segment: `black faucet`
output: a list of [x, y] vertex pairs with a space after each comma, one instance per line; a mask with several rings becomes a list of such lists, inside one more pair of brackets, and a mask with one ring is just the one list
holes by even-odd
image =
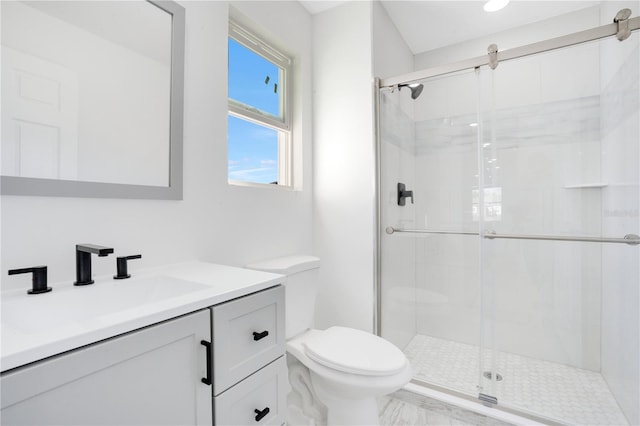
[[138, 255], [134, 255], [119, 257], [118, 256], [116, 261], [117, 269], [117, 274], [112, 278], [117, 279], [127, 279], [131, 277], [131, 276], [128, 272], [127, 260], [141, 259], [143, 255], [139, 254]]
[[91, 253], [96, 254], [100, 257], [103, 257], [114, 252], [115, 249], [91, 244], [78, 244], [76, 247], [76, 281], [74, 285], [79, 286], [92, 284], [95, 282], [91, 278], [92, 274], [91, 267]]
[[53, 289], [47, 286], [47, 266], [42, 266], [36, 266], [27, 268], [15, 269], [8, 271], [8, 275], [12, 275], [26, 273], [33, 273], [32, 280], [32, 288], [26, 292], [29, 294], [39, 294], [49, 292]]

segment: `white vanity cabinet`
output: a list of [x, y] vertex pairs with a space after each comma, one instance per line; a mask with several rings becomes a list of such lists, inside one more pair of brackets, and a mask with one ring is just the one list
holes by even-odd
[[241, 297], [72, 350], [4, 372], [0, 377], [0, 425], [283, 425], [286, 419], [287, 371], [285, 356], [284, 303], [284, 287], [279, 285]]
[[286, 420], [287, 370], [285, 358], [284, 286], [278, 285], [192, 312], [3, 372], [0, 378], [0, 425], [10, 425], [283, 425]]
[[0, 422], [4, 425], [36, 424], [41, 425], [167, 425], [212, 425], [211, 387], [200, 380], [207, 375], [206, 349], [200, 341], [210, 341], [210, 310], [204, 309], [199, 311], [81, 348], [4, 373], [0, 379], [1, 403], [2, 408]]
[[215, 425], [283, 425], [286, 420], [286, 396], [289, 390], [285, 353], [286, 336], [285, 327], [284, 286], [278, 286], [212, 307], [212, 327], [214, 372], [213, 383]]

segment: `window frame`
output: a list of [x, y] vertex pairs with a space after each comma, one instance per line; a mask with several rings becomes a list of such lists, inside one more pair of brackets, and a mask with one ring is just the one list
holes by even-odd
[[280, 70], [279, 75], [280, 89], [280, 117], [275, 116], [251, 106], [238, 101], [228, 96], [228, 114], [237, 118], [277, 131], [278, 137], [278, 179], [276, 185], [257, 182], [228, 179], [229, 183], [239, 185], [281, 187], [292, 187], [292, 137], [291, 114], [292, 109], [291, 94], [291, 83], [292, 61], [288, 56], [282, 53], [249, 30], [230, 18], [229, 23], [228, 37], [261, 57], [277, 66]]

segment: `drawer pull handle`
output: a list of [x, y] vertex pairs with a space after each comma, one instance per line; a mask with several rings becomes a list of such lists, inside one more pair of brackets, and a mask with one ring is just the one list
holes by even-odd
[[262, 410], [255, 409], [254, 412], [256, 413], [255, 420], [256, 421], [258, 422], [266, 416], [270, 411], [269, 407], [267, 407]]
[[205, 346], [206, 350], [206, 377], [201, 379], [201, 382], [207, 385], [211, 385], [212, 384], [211, 377], [211, 367], [212, 363], [211, 354], [211, 342], [205, 341], [206, 340], [201, 340], [201, 345]]
[[253, 332], [253, 337], [254, 341], [258, 341], [268, 336], [269, 334], [270, 333], [266, 330], [264, 331], [259, 333], [257, 332]]

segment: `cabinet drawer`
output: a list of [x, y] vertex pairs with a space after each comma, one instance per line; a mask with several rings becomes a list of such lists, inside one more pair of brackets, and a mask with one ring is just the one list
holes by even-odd
[[286, 398], [289, 388], [285, 356], [281, 356], [279, 359], [266, 366], [236, 385], [214, 398], [214, 416], [216, 425], [283, 425], [286, 420]]
[[284, 286], [279, 286], [212, 307], [212, 331], [214, 354], [214, 396], [219, 394], [267, 364], [281, 356], [285, 351], [284, 306]]

